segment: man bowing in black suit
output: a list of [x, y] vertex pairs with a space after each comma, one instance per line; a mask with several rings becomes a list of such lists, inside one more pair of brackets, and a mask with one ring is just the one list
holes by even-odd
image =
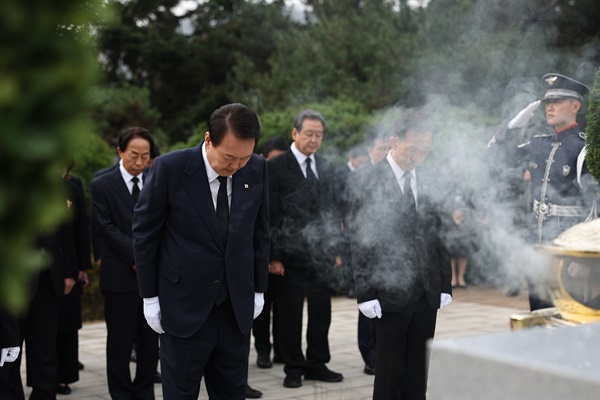
[[[335, 203], [336, 198], [335, 171], [328, 160], [315, 154], [320, 148], [324, 136], [325, 120], [320, 113], [309, 109], [297, 114], [292, 131], [293, 143], [288, 151], [268, 161], [272, 244], [269, 268], [271, 274], [281, 275], [277, 295], [279, 328], [277, 333], [286, 376], [282, 385], [288, 388], [299, 388], [302, 384], [302, 378], [330, 382], [341, 382], [344, 376], [329, 369], [325, 364], [330, 361], [328, 334], [331, 321], [331, 300], [332, 290], [329, 285], [333, 268], [341, 265], [341, 243], [340, 214]], [[302, 321], [305, 296], [307, 298], [308, 320], [306, 358], [302, 349]]]
[[140, 296], [144, 297], [144, 312], [148, 323], [160, 336], [163, 395], [165, 399], [197, 399], [203, 376], [210, 399], [244, 400], [252, 320], [262, 311], [267, 282], [269, 246], [268, 182], [265, 160], [252, 152], [260, 134], [260, 126], [256, 114], [244, 104], [230, 104], [217, 109], [210, 117], [204, 142], [194, 148], [172, 152], [160, 157], [154, 162], [136, 208], [133, 229]]
[[427, 156], [432, 140], [433, 125], [428, 118], [417, 112], [410, 111], [396, 120], [390, 143], [392, 148], [385, 159], [356, 173], [351, 179], [348, 203], [348, 223], [351, 242], [352, 262], [360, 311], [367, 317], [375, 320], [376, 344], [376, 370], [373, 400], [425, 399], [427, 382], [426, 341], [434, 336], [437, 309], [451, 302], [450, 262], [440, 237], [440, 219], [434, 207], [430, 189], [421, 173], [417, 174], [416, 169]]
[[[154, 381], [158, 360], [158, 335], [146, 325], [143, 315], [143, 304], [138, 292], [136, 273], [137, 264], [133, 250], [132, 224], [135, 205], [144, 184], [144, 174], [154, 143], [152, 136], [144, 127], [133, 127], [125, 130], [119, 139], [118, 151], [121, 161], [119, 167], [94, 179], [90, 185], [91, 203], [101, 232], [102, 260], [100, 271], [100, 286], [104, 299], [104, 307], [107, 330], [107, 378], [110, 395], [113, 400], [143, 399], [148, 400], [154, 399]], [[135, 378], [131, 379], [129, 362], [134, 339], [137, 340], [137, 360]]]

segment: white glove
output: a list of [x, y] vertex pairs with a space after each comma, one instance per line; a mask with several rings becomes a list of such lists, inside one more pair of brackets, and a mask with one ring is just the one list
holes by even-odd
[[534, 111], [538, 109], [541, 103], [541, 100], [538, 100], [531, 103], [517, 114], [507, 125], [509, 129], [520, 128], [527, 126], [529, 121], [533, 115]]
[[20, 352], [20, 347], [10, 347], [8, 348], [2, 348], [0, 351], [0, 367], [2, 367], [3, 366], [5, 362], [12, 362], [16, 360]]
[[440, 302], [440, 309], [441, 309], [448, 305], [452, 302], [452, 296], [449, 294], [445, 293], [441, 293]]
[[372, 319], [376, 317], [381, 319], [382, 315], [382, 310], [379, 301], [375, 299], [358, 304], [360, 312], [368, 318]]
[[153, 330], [159, 334], [164, 333], [161, 322], [161, 314], [159, 300], [158, 296], [151, 298], [143, 298], [144, 304], [143, 310], [144, 312], [144, 316], [148, 324]]
[[257, 318], [261, 313], [263, 309], [264, 305], [264, 293], [255, 293], [254, 302], [254, 314], [253, 319]]

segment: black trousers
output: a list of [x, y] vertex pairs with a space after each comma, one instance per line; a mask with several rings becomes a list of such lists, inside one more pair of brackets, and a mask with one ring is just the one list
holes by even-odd
[[[107, 376], [109, 392], [113, 400], [151, 400], [155, 399], [154, 390], [154, 382], [158, 361], [158, 335], [147, 325], [143, 313], [143, 301], [136, 290], [135, 292], [103, 292], [105, 309], [105, 317], [107, 328], [106, 360], [107, 366]], [[134, 340], [137, 340], [137, 357], [135, 377], [132, 381], [130, 370], [130, 363], [131, 351]]]
[[427, 380], [427, 355], [426, 342], [434, 336], [437, 311], [430, 306], [426, 298], [423, 296], [418, 300], [410, 304], [401, 312], [383, 312], [381, 319], [375, 319], [376, 343], [377, 356], [376, 361], [376, 372], [374, 385], [373, 400], [417, 400], [426, 398]]
[[[270, 355], [272, 347], [275, 355], [279, 355], [277, 331], [278, 331], [278, 319], [277, 310], [278, 306], [276, 299], [278, 284], [281, 277], [273, 274], [269, 274], [268, 281], [268, 289], [264, 294], [265, 303], [262, 312], [253, 322], [253, 334], [255, 341], [255, 348], [258, 354], [265, 354]], [[271, 345], [271, 317], [272, 319], [272, 331], [273, 341]]]
[[57, 364], [56, 341], [59, 311], [59, 300], [53, 287], [49, 272], [44, 270], [40, 275], [39, 283], [36, 295], [30, 305], [28, 313], [21, 326], [25, 341], [27, 370], [27, 386], [33, 387], [29, 400], [45, 399], [55, 399], [57, 383]]
[[248, 369], [248, 356], [250, 344], [250, 333], [243, 334], [239, 328], [230, 301], [228, 300], [218, 306], [214, 306], [208, 318], [198, 332], [187, 338], [181, 338], [165, 333], [160, 336], [162, 384], [164, 399], [175, 400], [198, 400], [201, 379], [205, 378], [206, 389], [211, 400], [245, 400], [245, 387]]
[[369, 365], [375, 365], [376, 355], [376, 349], [374, 327], [374, 322], [359, 311], [358, 322], [358, 347], [364, 362]]
[[[331, 323], [331, 290], [320, 274], [316, 274], [314, 268], [287, 268], [279, 284], [277, 297], [279, 325], [278, 335], [281, 355], [285, 365], [284, 370], [287, 376], [298, 377], [305, 373], [307, 369], [317, 368], [329, 362], [330, 356], [328, 337], [329, 328]], [[308, 309], [307, 342], [306, 359], [302, 350], [302, 324], [304, 300], [306, 296]]]
[[78, 355], [78, 330], [67, 330], [69, 331], [58, 332], [57, 339], [57, 359], [58, 363], [57, 378], [58, 383], [62, 383], [67, 384], [75, 382], [79, 380]]
[[[56, 396], [57, 378], [57, 366], [56, 339], [58, 322], [59, 302], [53, 287], [48, 270], [40, 273], [37, 290], [33, 299], [30, 303], [26, 314], [19, 319], [21, 342], [26, 344], [27, 385], [32, 387], [30, 400], [54, 400]], [[6, 363], [0, 370], [0, 400], [24, 400], [24, 394], [20, 372], [23, 350], [22, 344], [18, 359], [11, 363]]]

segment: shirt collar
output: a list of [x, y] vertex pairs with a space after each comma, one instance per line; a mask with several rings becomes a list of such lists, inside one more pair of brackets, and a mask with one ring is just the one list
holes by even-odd
[[[399, 167], [393, 159], [391, 155], [392, 150], [390, 150], [390, 151], [386, 157], [387, 160], [390, 165], [397, 180], [400, 181], [401, 177], [402, 179], [405, 172], [405, 171]], [[414, 169], [410, 171], [413, 179], [416, 179], [416, 172]]]
[[314, 165], [315, 162], [315, 155], [311, 153], [310, 157], [308, 157], [302, 153], [299, 151], [295, 145], [295, 142], [293, 142], [290, 147], [292, 152], [300, 165], [301, 165], [305, 162], [307, 158], [310, 158], [312, 161]]
[[202, 154], [205, 167], [208, 180], [209, 183], [218, 178], [219, 174], [213, 169], [208, 161], [207, 157], [206, 146], [206, 142], [202, 142]]
[[[134, 175], [130, 174], [123, 166], [122, 162], [120, 162], [119, 167], [121, 174], [125, 182], [130, 182]], [[139, 182], [142, 182], [143, 172], [137, 175]]]

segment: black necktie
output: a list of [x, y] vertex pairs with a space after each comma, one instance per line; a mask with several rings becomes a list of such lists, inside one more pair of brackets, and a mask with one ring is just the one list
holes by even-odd
[[317, 203], [319, 198], [318, 191], [318, 180], [313, 171], [311, 167], [312, 160], [308, 157], [306, 160], [307, 165], [306, 170], [306, 178], [309, 192], [312, 197], [314, 202]]
[[403, 175], [404, 181], [403, 191], [405, 198], [406, 196], [407, 205], [412, 208], [410, 209], [416, 210], [416, 203], [413, 191], [412, 190], [411, 179], [412, 181], [412, 173], [409, 171], [405, 171]]
[[311, 185], [316, 185], [318, 184], [318, 180], [313, 171], [311, 167], [312, 160], [308, 157], [306, 160], [307, 165], [306, 174], [306, 179], [309, 181]]
[[139, 179], [138, 177], [134, 177], [130, 180], [133, 182], [132, 196], [133, 198], [135, 203], [137, 203], [139, 198], [140, 190], [139, 186], [138, 185]]
[[[227, 177], [217, 176], [220, 184], [217, 197], [217, 203], [216, 212], [219, 228], [224, 246], [226, 246], [229, 220], [229, 209], [227, 189]], [[226, 273], [224, 271], [219, 288], [216, 301], [216, 305], [220, 305], [229, 298]]]
[[217, 197], [217, 203], [216, 212], [220, 231], [224, 244], [227, 240], [228, 227], [229, 221], [229, 210], [227, 188], [227, 177], [219, 176], [217, 179], [219, 180], [220, 184]]

